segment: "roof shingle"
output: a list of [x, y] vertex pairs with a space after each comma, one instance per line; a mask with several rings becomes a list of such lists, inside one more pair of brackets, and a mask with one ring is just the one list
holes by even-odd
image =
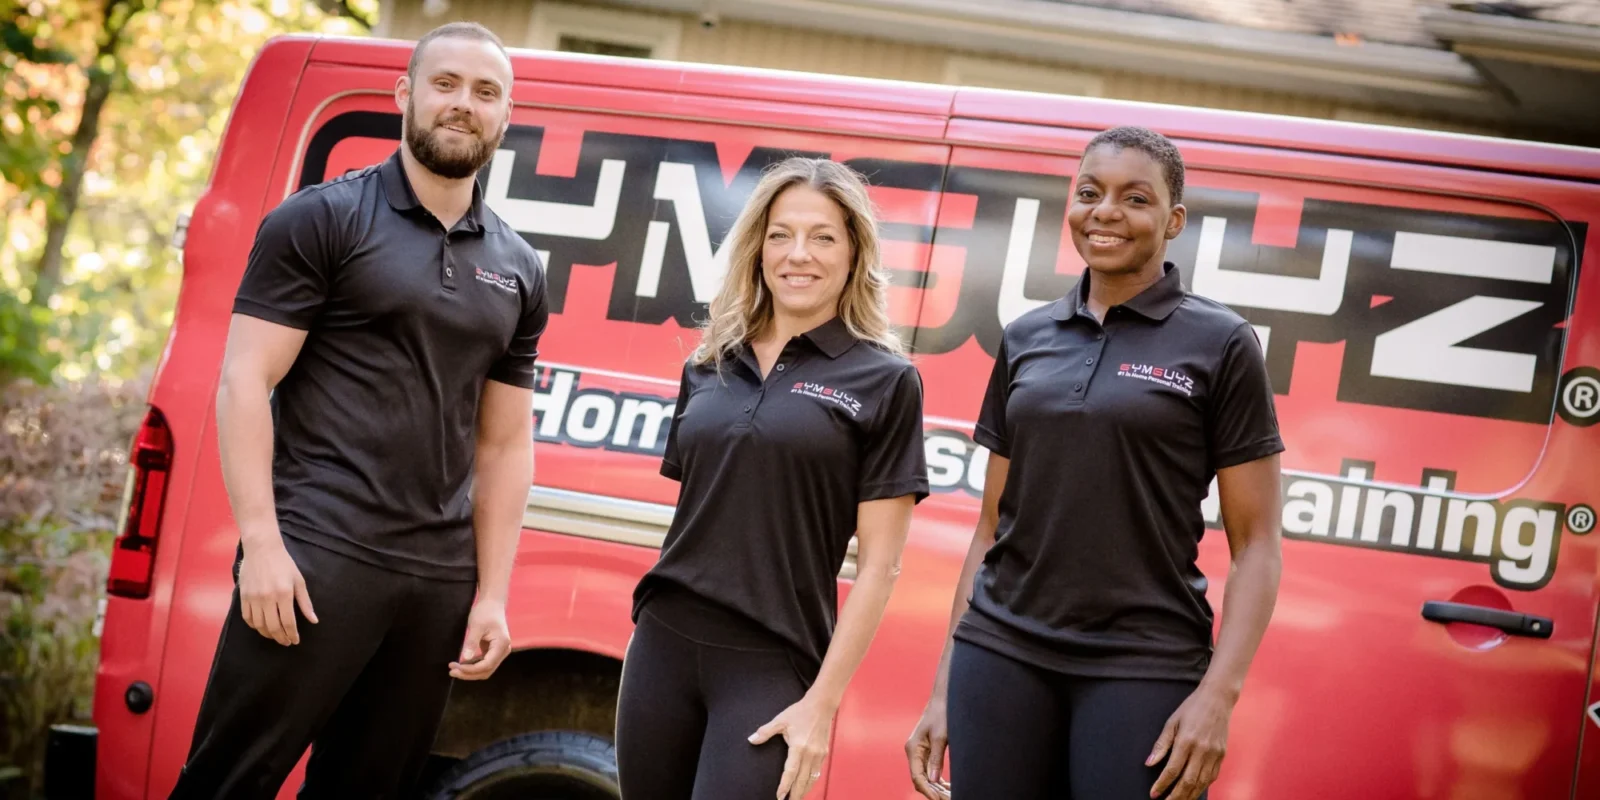
[[1451, 8], [1482, 13], [1510, 14], [1548, 21], [1600, 26], [1600, 0], [1500, 0], [1496, 2], [1447, 2], [1443, 0], [1074, 0], [1061, 5], [1092, 6], [1274, 31], [1337, 37], [1353, 37], [1363, 40], [1441, 49], [1444, 45], [1426, 32], [1420, 19], [1424, 8]]

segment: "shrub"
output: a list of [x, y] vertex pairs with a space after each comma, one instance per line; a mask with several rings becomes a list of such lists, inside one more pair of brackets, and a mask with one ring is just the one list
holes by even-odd
[[41, 386], [18, 380], [0, 391], [0, 723], [0, 775], [19, 772], [37, 788], [49, 725], [89, 717], [99, 644], [94, 622], [100, 603], [126, 475], [127, 448], [144, 412], [144, 381], [120, 382], [107, 379]]

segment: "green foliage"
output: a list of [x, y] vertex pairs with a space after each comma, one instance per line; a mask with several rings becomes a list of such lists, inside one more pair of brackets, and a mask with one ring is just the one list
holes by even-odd
[[[36, 788], [46, 731], [52, 723], [83, 719], [89, 712], [99, 642], [92, 629], [105, 578], [126, 466], [126, 448], [144, 410], [143, 378], [159, 356], [172, 321], [181, 273], [181, 254], [170, 242], [180, 214], [193, 207], [205, 185], [229, 113], [249, 62], [271, 36], [294, 32], [362, 34], [377, 15], [378, 0], [0, 0], [0, 796], [19, 779]], [[31, 297], [52, 209], [60, 211], [63, 182], [74, 159], [84, 164], [81, 200], [66, 229], [59, 283], [47, 298]], [[95, 70], [111, 78], [95, 141], [73, 152], [88, 88]]]
[[34, 194], [43, 186], [41, 178], [52, 161], [51, 151], [58, 137], [58, 132], [42, 122], [53, 119], [62, 111], [58, 98], [41, 93], [30, 78], [30, 66], [72, 64], [73, 55], [63, 49], [46, 45], [38, 38], [39, 20], [26, 13], [26, 8], [14, 7], [7, 17], [0, 18], [0, 86], [5, 87], [4, 98], [10, 112], [0, 116], [4, 121], [5, 144], [0, 149], [0, 179], [26, 193]]
[[0, 386], [17, 377], [40, 383], [48, 382], [58, 360], [44, 351], [43, 346], [50, 323], [50, 313], [45, 309], [34, 307], [22, 302], [11, 293], [0, 295]]
[[9, 383], [0, 394], [0, 724], [0, 772], [9, 766], [36, 779], [49, 724], [88, 717], [98, 648], [92, 625], [109, 564], [109, 550], [121, 504], [121, 490], [126, 472], [127, 448], [144, 412], [145, 383]]
[[[53, 313], [39, 345], [60, 376], [75, 381], [100, 372], [124, 378], [137, 374], [160, 355], [172, 318], [181, 272], [181, 253], [169, 243], [181, 215], [192, 207], [203, 189], [228, 115], [249, 62], [271, 36], [293, 32], [361, 34], [377, 13], [378, 0], [22, 0], [21, 10], [0, 23], [0, 211], [0, 293], [30, 301], [50, 209], [60, 186], [92, 69], [110, 71], [112, 92], [101, 115], [98, 139], [88, 153], [82, 200], [64, 242], [61, 281], [44, 305]], [[111, 28], [123, 25], [113, 57], [94, 58], [107, 33], [104, 9], [114, 7]], [[19, 358], [0, 350], [0, 364]]]

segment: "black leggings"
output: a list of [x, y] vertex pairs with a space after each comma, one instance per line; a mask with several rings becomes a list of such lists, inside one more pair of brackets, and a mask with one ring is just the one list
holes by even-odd
[[770, 800], [776, 793], [789, 751], [781, 734], [756, 747], [746, 739], [805, 694], [807, 686], [787, 644], [733, 614], [675, 591], [652, 596], [643, 608], [626, 655], [619, 694], [616, 730], [616, 750], [622, 800]]
[[1197, 686], [1195, 682], [1168, 680], [1094, 679], [1062, 675], [1034, 667], [964, 641], [956, 641], [951, 659], [948, 695], [951, 794], [959, 800], [1147, 800], [1165, 762], [1147, 768], [1144, 764], [1169, 717]]
[[299, 644], [285, 647], [250, 628], [242, 618], [237, 587], [222, 630], [185, 765], [170, 798], [174, 800], [271, 800], [310, 744], [312, 750], [299, 798], [410, 798], [433, 743], [452, 687], [447, 665], [458, 657], [476, 590], [475, 582], [446, 582], [390, 572], [285, 535], [283, 544], [302, 574], [320, 623], [310, 624], [295, 607]]

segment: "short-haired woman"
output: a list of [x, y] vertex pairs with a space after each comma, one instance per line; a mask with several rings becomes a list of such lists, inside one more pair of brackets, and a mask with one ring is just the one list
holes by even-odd
[[[926, 712], [907, 745], [913, 783], [930, 800], [944, 795], [939, 769], [948, 740], [956, 800], [1115, 800], [1200, 798], [1220, 770], [1231, 713], [1274, 606], [1281, 565], [1279, 455], [1283, 448], [1262, 353], [1252, 327], [1226, 306], [1186, 292], [1165, 248], [1185, 227], [1183, 158], [1167, 138], [1143, 128], [1122, 127], [1095, 136], [1081, 160], [1067, 216], [1072, 240], [1088, 266], [1076, 288], [1058, 302], [1019, 316], [1005, 329], [973, 438], [991, 451], [979, 523], [960, 579], [947, 647]], [[1215, 476], [1232, 560], [1223, 624], [1213, 653], [1213, 615], [1196, 557], [1204, 526], [1201, 505]]]
[[[864, 181], [848, 167], [825, 159], [792, 158], [768, 169], [729, 233], [730, 266], [722, 288], [712, 302], [699, 346], [686, 363], [660, 472], [681, 483], [676, 512], [658, 562], [636, 587], [633, 636], [624, 662], [615, 745], [624, 800], [755, 800], [804, 797], [820, 776], [836, 710], [877, 629], [895, 581], [913, 507], [929, 491], [923, 454], [921, 382], [887, 317], [887, 279], [880, 268], [877, 226]], [[837, 582], [852, 535], [858, 542], [856, 578], [835, 627]]]

